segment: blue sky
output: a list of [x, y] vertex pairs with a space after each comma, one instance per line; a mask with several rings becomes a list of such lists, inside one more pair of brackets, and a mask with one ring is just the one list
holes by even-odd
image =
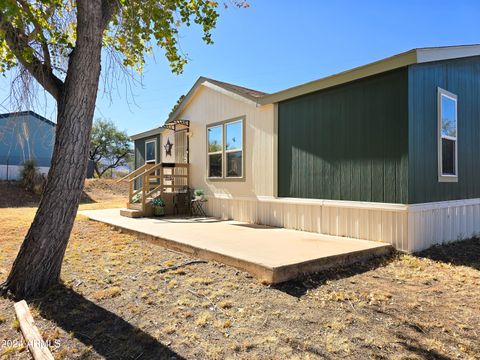
[[[249, 0], [250, 8], [246, 9], [229, 8], [222, 11], [217, 28], [213, 33], [214, 45], [205, 45], [201, 39], [201, 32], [195, 27], [183, 29], [181, 33], [181, 47], [190, 60], [181, 76], [171, 74], [161, 49], [156, 50], [153, 58], [148, 59], [143, 78], [143, 86], [136, 86], [131, 93], [122, 85], [109, 96], [100, 89], [95, 116], [110, 119], [130, 134], [146, 130], [161, 125], [180, 95], [187, 93], [199, 76], [205, 76], [267, 92], [273, 92], [358, 66], [418, 47], [480, 43], [480, 1], [408, 0], [395, 1], [311, 0]], [[52, 101], [45, 101], [45, 96], [40, 92], [40, 102], [33, 110], [55, 121], [55, 110]], [[12, 111], [6, 98], [9, 93], [9, 74], [0, 80], [0, 112]]]

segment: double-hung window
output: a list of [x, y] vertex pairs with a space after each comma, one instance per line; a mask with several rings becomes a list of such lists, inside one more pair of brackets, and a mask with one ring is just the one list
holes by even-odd
[[445, 90], [438, 88], [438, 164], [439, 182], [458, 182], [458, 155], [457, 132], [457, 96]]
[[242, 179], [244, 176], [244, 159], [243, 150], [244, 136], [243, 132], [244, 122], [244, 118], [237, 118], [235, 119], [226, 121], [213, 125], [207, 127], [207, 139], [208, 143], [207, 166], [208, 177], [212, 179]]

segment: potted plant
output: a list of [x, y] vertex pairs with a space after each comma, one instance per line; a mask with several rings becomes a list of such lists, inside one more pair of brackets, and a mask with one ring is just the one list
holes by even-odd
[[194, 191], [195, 200], [199, 201], [204, 199], [205, 191], [201, 189], [198, 189]]
[[152, 199], [150, 203], [153, 208], [155, 217], [156, 216], [164, 216], [165, 214], [165, 202], [159, 197]]

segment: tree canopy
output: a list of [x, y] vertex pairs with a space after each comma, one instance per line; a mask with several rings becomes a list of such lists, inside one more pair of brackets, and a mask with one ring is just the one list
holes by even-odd
[[[211, 0], [102, 0], [103, 11], [101, 15], [104, 28], [103, 47], [119, 65], [142, 72], [147, 54], [151, 54], [154, 46], [162, 48], [173, 72], [181, 73], [188, 60], [186, 54], [179, 50], [178, 38], [181, 25], [189, 26], [193, 23], [199, 25], [203, 31], [203, 40], [208, 44], [213, 43], [211, 32], [215, 27], [219, 15], [218, 11], [219, 3]], [[69, 55], [76, 49], [77, 21], [77, 5], [75, 0], [1, 0], [0, 5], [0, 74], [20, 64], [57, 100], [62, 83], [67, 74]], [[236, 7], [248, 7], [247, 3], [243, 1], [230, 1]]]
[[108, 170], [127, 165], [133, 154], [131, 146], [131, 142], [127, 133], [118, 129], [112, 121], [103, 119], [96, 119], [93, 125], [92, 130], [89, 157], [94, 163], [94, 171], [98, 177], [102, 177]]

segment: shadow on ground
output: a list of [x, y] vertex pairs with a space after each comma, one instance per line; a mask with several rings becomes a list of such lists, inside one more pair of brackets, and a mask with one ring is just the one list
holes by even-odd
[[433, 260], [448, 263], [459, 266], [467, 266], [480, 271], [480, 238], [472, 238], [472, 239], [460, 241], [439, 246], [435, 246], [421, 252], [414, 254], [415, 256], [432, 259]]
[[105, 359], [184, 359], [153, 337], [134, 326], [124, 319], [92, 302], [70, 289], [60, 285], [52, 289], [43, 298], [33, 300], [40, 310], [42, 316], [54, 322], [61, 328], [71, 334], [85, 345], [90, 347], [99, 355]]
[[[412, 353], [418, 356], [418, 359], [431, 360], [450, 360], [451, 357], [446, 356], [433, 349], [427, 349], [419, 343], [420, 342], [416, 339], [401, 333], [398, 333], [397, 336], [399, 340], [397, 342], [400, 346]], [[414, 358], [417, 359], [417, 357]]]
[[309, 290], [317, 288], [323, 285], [328, 281], [346, 278], [373, 270], [386, 265], [398, 258], [401, 253], [394, 252], [390, 255], [374, 258], [370, 260], [349, 265], [326, 270], [315, 274], [308, 275], [302, 278], [297, 279], [274, 285], [271, 287], [290, 295], [299, 298], [305, 295]]

